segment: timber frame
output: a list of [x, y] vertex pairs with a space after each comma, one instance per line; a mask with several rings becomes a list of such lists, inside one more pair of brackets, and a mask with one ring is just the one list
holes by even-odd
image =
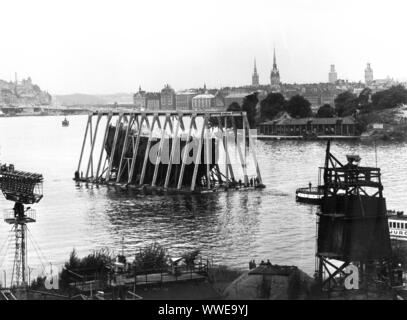
[[[198, 193], [217, 191], [221, 190], [247, 188], [264, 188], [253, 139], [248, 120], [245, 112], [230, 112], [168, 111], [161, 110], [154, 112], [125, 111], [121, 112], [114, 111], [92, 112], [88, 116], [76, 173], [75, 180], [81, 182], [112, 185], [141, 190], [159, 190], [167, 192]], [[187, 188], [183, 182], [185, 169], [185, 161], [188, 155], [188, 148], [184, 149], [179, 167], [175, 172], [173, 164], [177, 143], [172, 144], [164, 182], [157, 184], [157, 176], [163, 150], [164, 137], [168, 137], [178, 142], [180, 135], [184, 140], [196, 139], [198, 144], [196, 161], [194, 165], [192, 178]], [[146, 178], [146, 170], [153, 141], [158, 133], [159, 142], [158, 151], [152, 179]], [[221, 163], [215, 163], [211, 169], [208, 148], [212, 148], [212, 144], [204, 142], [214, 138], [218, 148], [225, 156]], [[139, 147], [141, 137], [148, 138], [146, 148], [144, 152], [141, 172], [140, 176], [135, 179], [133, 175], [136, 167], [136, 158], [141, 152]], [[197, 175], [201, 155], [205, 157], [206, 163], [205, 167], [204, 188], [199, 186]], [[106, 151], [105, 147], [111, 127], [115, 128], [110, 157]], [[234, 166], [231, 162], [230, 148], [235, 148], [238, 154], [239, 164]], [[249, 177], [247, 167], [247, 155], [251, 155], [255, 173]], [[237, 121], [238, 117], [242, 126], [244, 139], [238, 137]], [[120, 129], [125, 132], [123, 144], [118, 143]], [[128, 156], [130, 147], [132, 157]], [[106, 123], [101, 130], [101, 123]], [[198, 120], [204, 124], [197, 125]], [[98, 148], [96, 141], [100, 140]], [[118, 167], [113, 163], [119, 163]], [[237, 174], [242, 171], [242, 175]]]

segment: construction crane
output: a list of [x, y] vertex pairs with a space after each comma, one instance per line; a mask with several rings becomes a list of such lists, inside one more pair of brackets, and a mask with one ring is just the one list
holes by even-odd
[[44, 177], [40, 174], [14, 170], [14, 165], [0, 165], [0, 189], [6, 199], [15, 203], [13, 209], [6, 211], [4, 218], [6, 223], [13, 225], [12, 230], [15, 234], [15, 252], [11, 284], [15, 283], [17, 287], [26, 285], [27, 275], [27, 223], [32, 223], [36, 221], [36, 212], [28, 206], [26, 209], [24, 205], [37, 203], [43, 198], [43, 191], [42, 186]]

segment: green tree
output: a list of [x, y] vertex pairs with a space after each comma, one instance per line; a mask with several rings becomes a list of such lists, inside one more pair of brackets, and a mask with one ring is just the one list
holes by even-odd
[[332, 106], [328, 104], [325, 104], [319, 108], [317, 112], [317, 117], [320, 118], [331, 118], [335, 116], [335, 110]]
[[407, 89], [401, 85], [397, 85], [390, 88], [386, 90], [380, 91], [372, 95], [372, 102], [373, 108], [378, 110], [383, 109], [394, 108], [398, 106], [403, 104], [407, 104]]
[[280, 93], [269, 93], [264, 100], [261, 101], [260, 106], [260, 114], [261, 121], [271, 120], [281, 112], [284, 111], [286, 106], [287, 102], [283, 95]]
[[359, 95], [358, 99], [358, 103], [361, 109], [366, 112], [367, 111], [369, 111], [371, 104], [370, 100], [371, 100], [372, 91], [370, 88], [366, 88], [362, 90], [362, 91]]
[[[231, 112], [235, 111], [240, 112], [243, 110], [237, 102], [232, 102], [228, 107], [226, 111]], [[242, 117], [235, 117], [235, 122], [238, 129], [241, 129], [243, 121], [242, 122]], [[233, 126], [232, 122], [230, 121], [229, 116], [227, 122], [227, 127], [229, 128]]]
[[346, 91], [341, 93], [334, 99], [336, 113], [341, 117], [346, 116], [352, 115], [358, 107], [359, 102], [357, 96], [349, 91]]
[[246, 96], [243, 101], [242, 107], [242, 111], [245, 111], [247, 116], [248, 121], [251, 128], [254, 128], [256, 125], [256, 120], [257, 110], [256, 108], [259, 101], [257, 96], [257, 92], [254, 93]]
[[303, 97], [299, 95], [294, 95], [296, 96], [291, 97], [287, 104], [286, 110], [291, 117], [296, 118], [303, 118], [308, 117], [312, 115], [311, 104], [308, 100]]

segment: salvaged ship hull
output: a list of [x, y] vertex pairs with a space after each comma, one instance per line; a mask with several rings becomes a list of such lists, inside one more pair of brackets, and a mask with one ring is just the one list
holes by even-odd
[[[125, 147], [125, 152], [123, 158], [123, 162], [131, 163], [133, 155], [133, 145], [137, 138], [137, 132], [129, 131], [129, 137], [125, 146], [126, 125], [119, 128], [114, 155], [112, 153], [116, 127], [111, 125], [108, 130], [107, 140], [104, 147], [107, 154], [112, 163], [111, 173], [113, 174], [113, 179], [116, 179], [119, 168], [123, 150]], [[135, 160], [133, 173], [129, 180], [130, 165], [122, 165], [119, 182], [139, 185], [141, 180], [144, 163], [148, 145], [149, 137], [141, 134]], [[155, 186], [164, 186], [168, 168], [168, 160], [170, 156], [173, 142], [173, 138], [165, 138], [162, 150], [161, 160], [158, 166], [157, 176], [155, 182]], [[183, 151], [187, 141], [180, 139], [180, 147], [175, 149], [174, 159], [167, 188], [176, 188], [179, 180], [182, 164]], [[155, 157], [149, 157], [155, 152], [159, 150], [160, 138], [152, 138], [149, 150], [149, 156], [145, 165], [145, 171], [144, 178], [141, 184], [148, 185], [152, 185], [156, 164]], [[193, 150], [189, 150], [189, 160], [186, 162], [181, 185], [181, 188], [190, 187], [192, 182], [195, 164], [196, 151], [198, 148], [198, 140], [188, 142], [195, 145], [195, 156]], [[204, 138], [202, 145], [202, 150], [198, 167], [196, 179], [196, 187], [198, 188], [206, 186], [207, 167], [206, 162], [206, 147]], [[211, 139], [212, 145], [211, 150], [209, 170], [212, 170], [217, 162], [215, 149], [216, 145], [216, 139]]]

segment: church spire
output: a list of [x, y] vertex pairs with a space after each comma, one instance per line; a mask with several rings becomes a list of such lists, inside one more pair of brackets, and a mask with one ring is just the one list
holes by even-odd
[[255, 87], [259, 86], [259, 76], [257, 72], [256, 59], [255, 57], [254, 60], [254, 68], [252, 78], [252, 86], [257, 86]]
[[273, 62], [273, 68], [277, 68], [276, 59], [275, 46], [274, 47]]

